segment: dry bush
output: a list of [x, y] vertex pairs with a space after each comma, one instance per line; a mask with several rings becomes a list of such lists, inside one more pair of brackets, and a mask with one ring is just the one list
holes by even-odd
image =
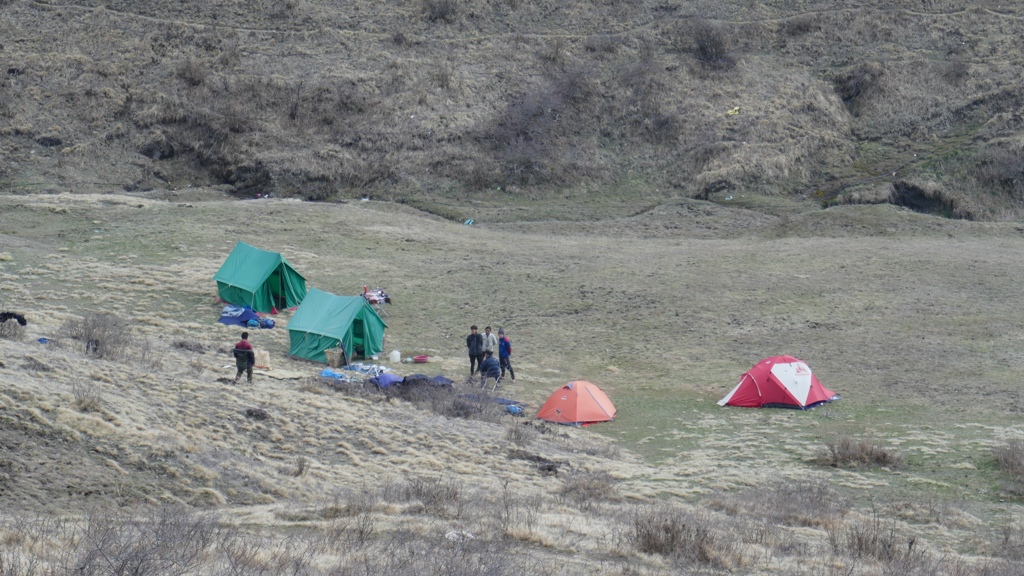
[[980, 181], [1018, 200], [1024, 199], [1024, 151], [1020, 148], [990, 145], [980, 153], [975, 169], [975, 173]]
[[560, 37], [556, 37], [545, 44], [537, 54], [539, 59], [544, 62], [559, 67], [566, 64], [568, 57], [568, 52], [565, 40]]
[[604, 34], [588, 36], [583, 42], [583, 48], [586, 52], [594, 54], [596, 57], [601, 58], [615, 54], [621, 46], [622, 42], [621, 38], [612, 35]]
[[858, 439], [844, 436], [825, 440], [825, 450], [819, 453], [817, 459], [821, 464], [833, 467], [848, 466], [869, 466], [898, 467], [903, 465], [905, 458], [901, 453], [888, 450], [878, 446], [866, 439]]
[[854, 558], [872, 558], [888, 566], [892, 574], [912, 574], [917, 569], [928, 563], [928, 558], [924, 550], [918, 546], [916, 537], [903, 535], [897, 532], [897, 521], [895, 515], [890, 518], [883, 518], [878, 509], [872, 511], [872, 517], [866, 521], [854, 521], [841, 528], [828, 530], [829, 543], [833, 553]]
[[175, 75], [189, 86], [194, 87], [203, 85], [209, 75], [209, 71], [206, 65], [202, 60], [190, 56], [180, 63], [175, 71]]
[[74, 408], [81, 412], [100, 412], [102, 409], [102, 398], [100, 392], [95, 384], [90, 381], [82, 381], [80, 380], [73, 383], [71, 388], [74, 399], [72, 404]]
[[1024, 443], [1020, 440], [1012, 440], [1004, 446], [998, 447], [992, 451], [1000, 468], [1014, 476], [1019, 478], [1024, 479]]
[[430, 384], [399, 384], [379, 392], [388, 397], [396, 397], [430, 410], [436, 414], [450, 418], [469, 419], [497, 422], [504, 413], [503, 407], [496, 403], [493, 397], [483, 392], [467, 394], [461, 394], [452, 386], [438, 386]]
[[199, 354], [205, 354], [207, 350], [207, 346], [199, 342], [183, 340], [177, 340], [172, 343], [172, 348], [190, 351]]
[[712, 509], [722, 511], [732, 516], [751, 518], [771, 524], [822, 528], [836, 525], [849, 511], [850, 503], [836, 491], [827, 480], [799, 480], [795, 481], [784, 479], [770, 482], [765, 485], [757, 485], [739, 494], [719, 494], [709, 499], [709, 505]]
[[1008, 560], [1019, 562], [1024, 561], [1024, 528], [1017, 526], [1007, 526], [1002, 529], [997, 552], [998, 555]]
[[67, 320], [60, 329], [63, 335], [76, 341], [81, 345], [84, 352], [97, 358], [116, 360], [127, 358], [136, 341], [129, 323], [113, 314], [103, 313], [89, 315], [81, 318]]
[[519, 447], [525, 448], [531, 444], [536, 438], [538, 433], [534, 427], [525, 425], [528, 423], [514, 423], [506, 429], [504, 436], [507, 441]]
[[578, 105], [586, 103], [594, 94], [594, 88], [591, 80], [592, 70], [576, 65], [563, 68], [552, 74], [552, 83], [557, 94], [563, 101], [572, 105]]
[[877, 62], [866, 62], [837, 73], [831, 78], [836, 92], [853, 116], [858, 116], [865, 103], [873, 94], [885, 71], [882, 65]]
[[453, 23], [458, 17], [459, 11], [459, 4], [458, 0], [423, 0], [423, 7], [427, 20], [433, 22]]
[[456, 69], [452, 63], [446, 61], [432, 67], [429, 73], [429, 77], [432, 84], [437, 87], [446, 90], [450, 89], [455, 85]]
[[729, 44], [727, 34], [719, 27], [704, 21], [699, 21], [692, 26], [690, 32], [692, 43], [692, 53], [706, 70], [729, 70], [735, 66], [735, 61], [729, 54]]
[[188, 361], [188, 372], [198, 378], [202, 376], [206, 370], [206, 369], [201, 359], [197, 356], [191, 356]]
[[453, 518], [460, 518], [464, 516], [468, 503], [462, 483], [452, 479], [426, 478], [412, 478], [404, 484], [403, 499], [419, 501], [427, 512], [440, 517]]
[[682, 510], [669, 505], [651, 505], [637, 508], [634, 513], [629, 541], [640, 552], [673, 557], [681, 560], [714, 566], [721, 566], [724, 560], [732, 551], [731, 539], [719, 537], [712, 521], [704, 515], [686, 513]]
[[26, 328], [14, 320], [9, 320], [0, 324], [0, 339], [19, 341], [25, 340], [26, 332]]
[[308, 459], [304, 456], [298, 456], [293, 467], [289, 471], [288, 469], [288, 474], [295, 477], [300, 477], [307, 472], [309, 463]]
[[1003, 446], [996, 447], [993, 451], [993, 455], [999, 468], [1010, 475], [1013, 483], [1008, 488], [1011, 493], [1020, 494], [1024, 493], [1024, 443], [1020, 440], [1013, 440]]
[[822, 27], [819, 14], [801, 14], [788, 19], [783, 23], [781, 31], [787, 36], [794, 37], [800, 36], [821, 30]]
[[562, 485], [558, 491], [559, 497], [583, 510], [591, 510], [596, 503], [603, 501], [614, 501], [620, 499], [617, 486], [618, 481], [605, 471], [573, 470], [563, 478]]
[[85, 525], [75, 544], [74, 554], [66, 558], [69, 573], [88, 575], [115, 574], [151, 574], [192, 573], [207, 561], [206, 553], [217, 543], [218, 524], [215, 518], [198, 514], [184, 507], [166, 506], [147, 510], [144, 520], [126, 512], [98, 509], [87, 511]]

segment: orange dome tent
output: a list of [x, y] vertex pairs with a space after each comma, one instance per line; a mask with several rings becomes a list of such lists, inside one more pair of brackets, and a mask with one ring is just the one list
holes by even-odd
[[594, 384], [586, 381], [573, 381], [566, 384], [554, 392], [545, 403], [537, 414], [537, 418], [563, 424], [584, 425], [592, 423], [612, 420], [616, 414], [616, 409], [604, 392]]

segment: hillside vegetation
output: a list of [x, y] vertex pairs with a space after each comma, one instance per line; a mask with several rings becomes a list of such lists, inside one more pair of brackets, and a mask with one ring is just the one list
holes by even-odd
[[818, 203], [890, 201], [949, 216], [994, 220], [1017, 217], [1024, 194], [1020, 111], [1022, 107], [1021, 4], [995, 1], [718, 1], [394, 0], [363, 2], [276, 0], [181, 2], [6, 0], [0, 3], [0, 56], [5, 64], [0, 89], [0, 155], [4, 188], [14, 190], [128, 191], [216, 184], [243, 196], [266, 194], [314, 199], [364, 197], [395, 199], [455, 219], [475, 216], [467, 201], [606, 196], [719, 198], [744, 194], [792, 195]]

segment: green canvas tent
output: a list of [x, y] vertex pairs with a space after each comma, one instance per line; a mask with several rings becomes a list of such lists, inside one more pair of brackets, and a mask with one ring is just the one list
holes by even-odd
[[338, 296], [315, 288], [310, 291], [288, 323], [291, 355], [321, 362], [327, 362], [325, 350], [336, 347], [341, 343], [350, 359], [354, 353], [369, 357], [382, 353], [386, 325], [377, 313], [362, 296]]
[[213, 278], [217, 283], [219, 297], [226, 302], [240, 306], [248, 306], [258, 312], [270, 313], [277, 309], [285, 309], [299, 305], [306, 295], [306, 281], [279, 253], [261, 250], [239, 241]]

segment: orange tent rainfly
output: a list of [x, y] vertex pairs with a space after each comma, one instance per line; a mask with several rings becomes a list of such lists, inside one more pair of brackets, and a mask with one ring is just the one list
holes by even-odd
[[586, 381], [573, 381], [566, 384], [554, 392], [545, 403], [537, 414], [537, 418], [563, 424], [584, 425], [592, 423], [612, 420], [616, 414], [616, 409], [604, 392], [594, 384]]
[[789, 356], [775, 356], [763, 360], [741, 376], [739, 383], [718, 404], [724, 406], [759, 407], [776, 407], [805, 409], [840, 398], [840, 397], [824, 387], [813, 374], [807, 364], [796, 358]]

